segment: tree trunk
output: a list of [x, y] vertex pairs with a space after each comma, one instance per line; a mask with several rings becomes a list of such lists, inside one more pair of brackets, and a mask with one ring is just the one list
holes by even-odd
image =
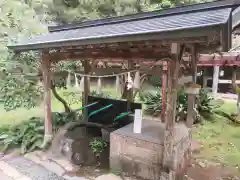
[[61, 102], [64, 107], [66, 113], [67, 111], [67, 113], [71, 112], [71, 108], [70, 108], [65, 100], [57, 93], [56, 88], [53, 82], [51, 84], [51, 89], [54, 96], [57, 100]]

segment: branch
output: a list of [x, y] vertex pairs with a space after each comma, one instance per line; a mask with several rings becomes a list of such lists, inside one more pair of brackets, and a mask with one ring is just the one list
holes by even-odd
[[53, 82], [51, 82], [51, 89], [53, 94], [56, 99], [60, 101], [63, 105], [66, 113], [67, 111], [68, 113], [72, 111], [71, 110], [66, 101], [57, 93], [56, 88]]

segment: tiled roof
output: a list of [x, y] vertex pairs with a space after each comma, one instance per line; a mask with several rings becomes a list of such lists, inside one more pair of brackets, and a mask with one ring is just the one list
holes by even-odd
[[161, 14], [157, 15], [156, 13], [151, 17], [142, 18], [124, 21], [124, 20], [114, 22], [106, 23], [95, 25], [84, 26], [76, 28], [53, 32], [43, 35], [37, 36], [14, 45], [10, 45], [9, 48], [20, 51], [33, 50], [47, 48], [55, 48], [65, 46], [70, 46], [71, 42], [74, 42], [74, 46], [81, 42], [81, 44], [85, 43], [90, 44], [92, 40], [98, 40], [102, 43], [105, 43], [105, 40], [110, 38], [112, 42], [118, 42], [119, 38], [125, 37], [126, 39], [134, 36], [138, 36], [138, 40], [142, 40], [141, 37], [146, 34], [150, 35], [158, 33], [179, 31], [183, 31], [189, 29], [195, 29], [214, 26], [226, 24], [229, 19], [231, 14], [232, 8], [225, 8], [221, 7], [216, 9], [208, 9], [197, 11], [192, 11], [182, 12], [175, 14]]

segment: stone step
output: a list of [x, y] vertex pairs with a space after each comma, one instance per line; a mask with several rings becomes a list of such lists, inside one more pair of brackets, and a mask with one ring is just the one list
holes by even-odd
[[32, 179], [28, 177], [21, 173], [17, 170], [5, 162], [4, 161], [0, 161], [0, 174], [1, 180], [32, 180]]
[[21, 157], [17, 157], [6, 159], [5, 162], [22, 174], [28, 177], [33, 180], [86, 180], [86, 178], [82, 177], [71, 177], [67, 175], [64, 174], [65, 170], [60, 166], [54, 163], [55, 162], [45, 161], [41, 162], [41, 164], [20, 156]]
[[4, 173], [0, 171], [0, 176], [1, 180], [14, 180], [12, 178], [8, 176]]

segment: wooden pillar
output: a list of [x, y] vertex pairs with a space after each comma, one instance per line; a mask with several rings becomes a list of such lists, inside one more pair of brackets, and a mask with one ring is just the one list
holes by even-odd
[[192, 45], [191, 53], [192, 67], [192, 79], [193, 83], [196, 83], [197, 81], [197, 58], [198, 58], [197, 54], [198, 56], [197, 51], [197, 45], [195, 44]]
[[213, 75], [212, 92], [215, 97], [217, 94], [218, 89], [219, 75], [219, 68], [220, 70], [219, 66], [215, 65], [214, 64]]
[[168, 64], [165, 60], [162, 65], [162, 106], [161, 121], [164, 122], [165, 122], [166, 117], [166, 113], [167, 99], [167, 80], [168, 68]]
[[49, 57], [49, 52], [47, 51], [43, 51], [42, 53], [41, 66], [43, 78], [44, 92], [44, 115], [45, 121], [44, 125], [45, 129], [44, 140], [43, 146], [47, 145], [48, 142], [52, 140], [53, 136], [52, 124], [52, 120], [51, 103], [51, 74], [50, 70], [51, 64]]
[[[90, 92], [90, 90], [89, 77], [85, 76], [84, 77], [84, 90], [82, 94], [82, 106], [84, 106], [88, 105], [88, 96]], [[91, 72], [91, 67], [89, 61], [87, 60], [83, 60], [85, 61], [82, 61], [84, 69], [84, 74], [89, 74], [90, 70]], [[83, 117], [84, 121], [87, 121], [88, 114], [88, 110], [87, 109], [83, 109]]]
[[[164, 141], [163, 153], [162, 164], [163, 167], [161, 177], [160, 179], [162, 180], [166, 179], [171, 180], [175, 180], [176, 176], [173, 165], [173, 156], [174, 150], [173, 152], [174, 142], [174, 133], [175, 135], [174, 129], [176, 117], [177, 96], [178, 86], [178, 81], [180, 66], [180, 62], [182, 58], [183, 48], [182, 46], [181, 49], [179, 44], [173, 44], [172, 47], [172, 53], [174, 54], [175, 58], [173, 61], [172, 59], [169, 70], [168, 84], [167, 111], [165, 124]], [[173, 50], [175, 47], [175, 51]]]
[[208, 78], [207, 74], [207, 70], [206, 66], [203, 70], [203, 88], [207, 88], [207, 82]]
[[[194, 94], [188, 94], [188, 101], [187, 118], [187, 125], [190, 129], [191, 128], [194, 122], [195, 118], [194, 114], [195, 114], [194, 110], [195, 106], [195, 98], [196, 98]], [[192, 82], [195, 83], [196, 83], [197, 75], [197, 52], [196, 45], [193, 45], [192, 48], [191, 55], [192, 59], [191, 57], [192, 65]]]

